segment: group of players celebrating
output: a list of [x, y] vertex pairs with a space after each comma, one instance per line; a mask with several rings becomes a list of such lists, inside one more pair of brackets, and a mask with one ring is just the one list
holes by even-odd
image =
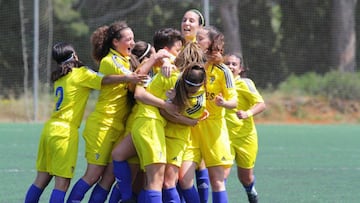
[[[52, 52], [53, 58], [57, 65], [51, 76], [54, 86], [54, 100], [56, 105], [50, 119], [45, 124], [41, 135], [36, 163], [37, 175], [34, 182], [27, 191], [25, 203], [38, 202], [42, 193], [54, 176], [55, 184], [49, 202], [65, 202], [65, 197], [75, 172], [78, 150], [78, 129], [81, 123], [89, 94], [93, 89], [100, 90], [94, 111], [87, 118], [82, 135], [85, 141], [85, 156], [88, 164], [85, 173], [73, 186], [66, 200], [69, 203], [81, 202], [88, 191], [93, 187], [88, 202], [126, 202], [153, 203], [208, 202], [210, 185], [213, 203], [228, 203], [228, 196], [226, 190], [226, 182], [235, 159], [239, 179], [245, 190], [251, 203], [258, 202], [258, 195], [254, 187], [255, 179], [253, 172], [258, 149], [257, 134], [253, 116], [265, 110], [265, 103], [252, 81], [245, 77], [246, 68], [240, 54], [224, 52], [224, 35], [212, 26], [205, 26], [205, 19], [197, 9], [191, 9], [184, 14], [181, 24], [181, 31], [173, 28], [162, 28], [155, 32], [152, 44], [142, 41], [135, 42], [133, 30], [122, 20], [97, 28], [90, 37], [93, 48], [92, 56], [99, 66], [98, 72], [92, 71], [80, 61], [72, 45], [62, 42], [55, 44]], [[197, 187], [193, 186], [195, 177]]]

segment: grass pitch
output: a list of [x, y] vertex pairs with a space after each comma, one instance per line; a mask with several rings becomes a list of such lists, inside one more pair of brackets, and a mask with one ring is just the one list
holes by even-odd
[[[255, 171], [257, 181], [256, 186], [262, 203], [286, 203], [290, 202], [299, 203], [357, 202], [360, 198], [359, 190], [360, 186], [360, 125], [258, 125], [259, 143], [259, 151]], [[25, 194], [36, 175], [35, 166], [38, 142], [43, 123], [24, 123], [18, 124], [0, 123], [0, 175], [1, 179], [0, 190], [0, 203], [14, 203], [23, 202]], [[236, 170], [234, 166], [231, 175], [227, 181], [227, 187], [230, 203], [247, 202], [246, 195], [239, 183], [236, 176]], [[84, 155], [84, 144], [82, 138], [80, 143], [76, 175], [72, 184], [83, 174], [86, 166]], [[41, 202], [48, 202], [53, 185], [52, 181], [42, 196]], [[90, 193], [88, 192], [86, 199]]]

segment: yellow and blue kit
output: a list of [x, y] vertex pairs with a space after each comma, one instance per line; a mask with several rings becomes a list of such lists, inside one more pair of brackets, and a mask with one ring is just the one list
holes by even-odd
[[38, 151], [38, 155], [36, 165], [38, 171], [47, 172], [52, 175], [68, 178], [72, 178], [74, 175], [74, 170], [76, 165], [78, 149], [78, 129], [81, 123], [88, 98], [92, 89], [100, 89], [103, 75], [94, 72], [86, 67], [81, 67], [79, 68], [73, 68], [71, 72], [68, 74], [55, 81], [54, 86], [54, 98], [55, 106], [50, 118], [45, 124], [41, 136]]
[[238, 166], [242, 168], [253, 168], [255, 163], [258, 149], [257, 132], [253, 116], [249, 117], [245, 119], [239, 119], [235, 113], [239, 110], [247, 110], [257, 103], [264, 102], [263, 98], [259, 93], [253, 81], [247, 78], [242, 78], [238, 75], [235, 79], [236, 90], [238, 97], [237, 96], [238, 103], [237, 108], [229, 110], [227, 108], [225, 119], [226, 117], [227, 127], [228, 127], [232, 153]]

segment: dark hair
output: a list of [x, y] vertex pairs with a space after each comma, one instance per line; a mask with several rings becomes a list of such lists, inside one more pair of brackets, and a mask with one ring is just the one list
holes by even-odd
[[199, 19], [199, 25], [205, 26], [205, 19], [201, 12], [199, 10], [195, 9], [190, 9], [192, 10], [187, 10], [193, 12], [198, 15]]
[[175, 87], [175, 96], [173, 100], [173, 103], [179, 107], [180, 111], [184, 110], [187, 105], [188, 105], [189, 97], [188, 92], [186, 88], [186, 85], [191, 86], [205, 86], [206, 78], [206, 73], [203, 65], [199, 63], [193, 63], [191, 64], [190, 64], [185, 68], [181, 74], [181, 76], [177, 81]]
[[208, 31], [208, 35], [211, 42], [210, 46], [209, 46], [208, 50], [211, 54], [214, 51], [219, 51], [222, 55], [224, 52], [224, 36], [216, 27], [212, 26], [206, 26], [201, 29]]
[[130, 29], [126, 23], [125, 21], [116, 21], [109, 26], [105, 25], [98, 28], [92, 33], [91, 38], [90, 40], [93, 47], [92, 54], [93, 59], [98, 63], [102, 60], [101, 59], [107, 55], [110, 49], [110, 48], [114, 48], [112, 42], [113, 39], [121, 39], [122, 37], [121, 32], [125, 29]]
[[56, 44], [55, 44], [52, 49], [52, 56], [53, 60], [57, 63], [57, 67], [56, 68], [51, 74], [51, 81], [54, 82], [60, 78], [66, 75], [73, 70], [71, 68], [84, 66], [84, 65], [81, 61], [77, 60], [76, 52], [75, 51], [74, 47], [70, 44], [64, 42], [60, 42]]
[[243, 71], [241, 71], [239, 75], [242, 77], [247, 77], [247, 73], [250, 69], [246, 66], [245, 67], [245, 63], [243, 57], [241, 53], [233, 52], [226, 54], [226, 58], [232, 56], [234, 56], [240, 60], [240, 65], [243, 69]]
[[164, 48], [165, 47], [171, 47], [178, 41], [182, 41], [183, 44], [185, 40], [184, 39], [182, 36], [180, 31], [173, 28], [163, 28], [157, 31], [156, 31], [153, 37], [153, 42], [155, 50], [157, 51]]
[[140, 41], [136, 42], [131, 52], [132, 52], [133, 56], [134, 54], [140, 63], [141, 63], [145, 57], [150, 57], [151, 53], [151, 51], [152, 45], [144, 41]]
[[131, 70], [134, 72], [144, 59], [146, 57], [150, 57], [151, 53], [151, 48], [152, 48], [151, 44], [148, 43], [144, 41], [140, 41], [136, 42], [134, 47], [131, 51], [130, 60]]

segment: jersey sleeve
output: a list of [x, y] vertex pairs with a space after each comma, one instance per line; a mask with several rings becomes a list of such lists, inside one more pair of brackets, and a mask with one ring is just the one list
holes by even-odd
[[263, 98], [258, 91], [254, 83], [251, 79], [246, 78], [244, 79], [242, 84], [243, 86], [244, 87], [239, 89], [239, 94], [240, 94], [244, 95], [251, 105], [253, 105], [257, 103], [264, 102], [264, 100]]
[[87, 67], [80, 67], [79, 70], [80, 74], [77, 74], [75, 79], [79, 85], [93, 89], [99, 90], [100, 88], [101, 90], [101, 83], [104, 76], [103, 74], [95, 72]]

